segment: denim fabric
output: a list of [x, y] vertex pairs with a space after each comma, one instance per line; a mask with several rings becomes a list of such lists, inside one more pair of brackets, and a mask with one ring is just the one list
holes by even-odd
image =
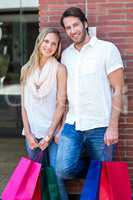
[[[47, 149], [49, 154], [49, 158], [50, 166], [54, 167], [55, 168], [56, 161], [57, 149], [58, 148], [57, 143], [56, 145], [54, 141], [52, 141], [48, 147], [48, 149]], [[32, 150], [29, 146], [27, 140], [26, 141], [25, 145], [26, 143], [26, 150], [28, 154], [29, 158], [34, 160], [36, 159], [38, 154], [41, 150], [39, 147], [38, 149], [38, 147]], [[42, 139], [36, 139], [39, 141]], [[44, 149], [44, 153], [45, 155], [45, 151]]]
[[106, 127], [101, 127], [86, 131], [76, 131], [75, 129], [75, 125], [71, 125], [66, 123], [63, 130], [61, 135], [60, 138], [58, 146], [57, 160], [56, 169], [58, 177], [62, 178], [63, 179], [70, 179], [75, 177], [79, 174], [83, 172], [85, 170], [85, 166], [84, 162], [81, 158], [82, 153], [84, 149], [86, 149], [91, 160], [107, 161], [111, 161], [113, 153], [114, 145], [107, 146], [104, 142], [104, 136], [106, 129]]
[[[52, 141], [50, 145], [48, 146], [48, 150], [49, 156], [50, 166], [51, 166], [55, 169], [57, 153], [58, 145], [54, 143], [56, 142]], [[61, 200], [68, 200], [68, 195], [66, 191], [63, 179], [58, 176], [57, 175], [57, 180], [60, 194], [61, 198]], [[26, 141], [26, 148], [29, 158], [33, 159], [34, 161], [37, 157], [39, 152], [41, 151], [40, 148], [36, 148], [32, 150], [29, 146], [27, 140]]]

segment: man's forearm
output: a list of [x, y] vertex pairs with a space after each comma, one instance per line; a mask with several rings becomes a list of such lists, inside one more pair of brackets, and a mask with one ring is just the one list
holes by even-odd
[[112, 99], [112, 109], [111, 116], [109, 124], [109, 126], [114, 126], [118, 127], [118, 123], [122, 107], [122, 93], [120, 92], [115, 94], [114, 92]]

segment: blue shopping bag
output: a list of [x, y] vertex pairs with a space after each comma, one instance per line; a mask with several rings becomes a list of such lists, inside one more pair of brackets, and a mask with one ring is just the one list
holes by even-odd
[[100, 161], [92, 160], [90, 163], [90, 165], [88, 171], [82, 191], [80, 196], [80, 200], [98, 200], [99, 196], [99, 187], [100, 179], [101, 169], [102, 163]]

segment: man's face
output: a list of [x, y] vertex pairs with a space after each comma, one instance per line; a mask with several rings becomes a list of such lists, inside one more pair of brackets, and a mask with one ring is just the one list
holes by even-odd
[[84, 42], [87, 32], [86, 34], [87, 23], [85, 21], [84, 25], [80, 20], [80, 19], [76, 17], [71, 16], [69, 17], [65, 17], [63, 20], [65, 30], [68, 36], [75, 44], [79, 44]]

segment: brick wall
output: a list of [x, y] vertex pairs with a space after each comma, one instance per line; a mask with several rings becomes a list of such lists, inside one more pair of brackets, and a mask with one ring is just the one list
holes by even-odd
[[66, 40], [66, 36], [63, 30], [60, 26], [59, 21], [61, 15], [64, 10], [65, 9], [71, 6], [77, 6], [83, 9], [86, 13], [88, 17], [89, 26], [97, 26], [97, 36], [103, 39], [109, 40], [113, 42], [117, 45], [121, 52], [124, 63], [127, 67], [125, 70], [126, 94], [124, 97], [124, 103], [125, 101], [123, 112], [121, 113], [120, 124], [120, 134], [119, 151], [116, 157], [128, 162], [129, 166], [129, 171], [133, 189], [133, 0], [90, 0], [86, 1], [82, 0], [40, 0], [39, 16], [40, 18], [40, 28], [47, 26], [53, 26], [58, 28], [62, 33], [64, 48], [67, 44]]

